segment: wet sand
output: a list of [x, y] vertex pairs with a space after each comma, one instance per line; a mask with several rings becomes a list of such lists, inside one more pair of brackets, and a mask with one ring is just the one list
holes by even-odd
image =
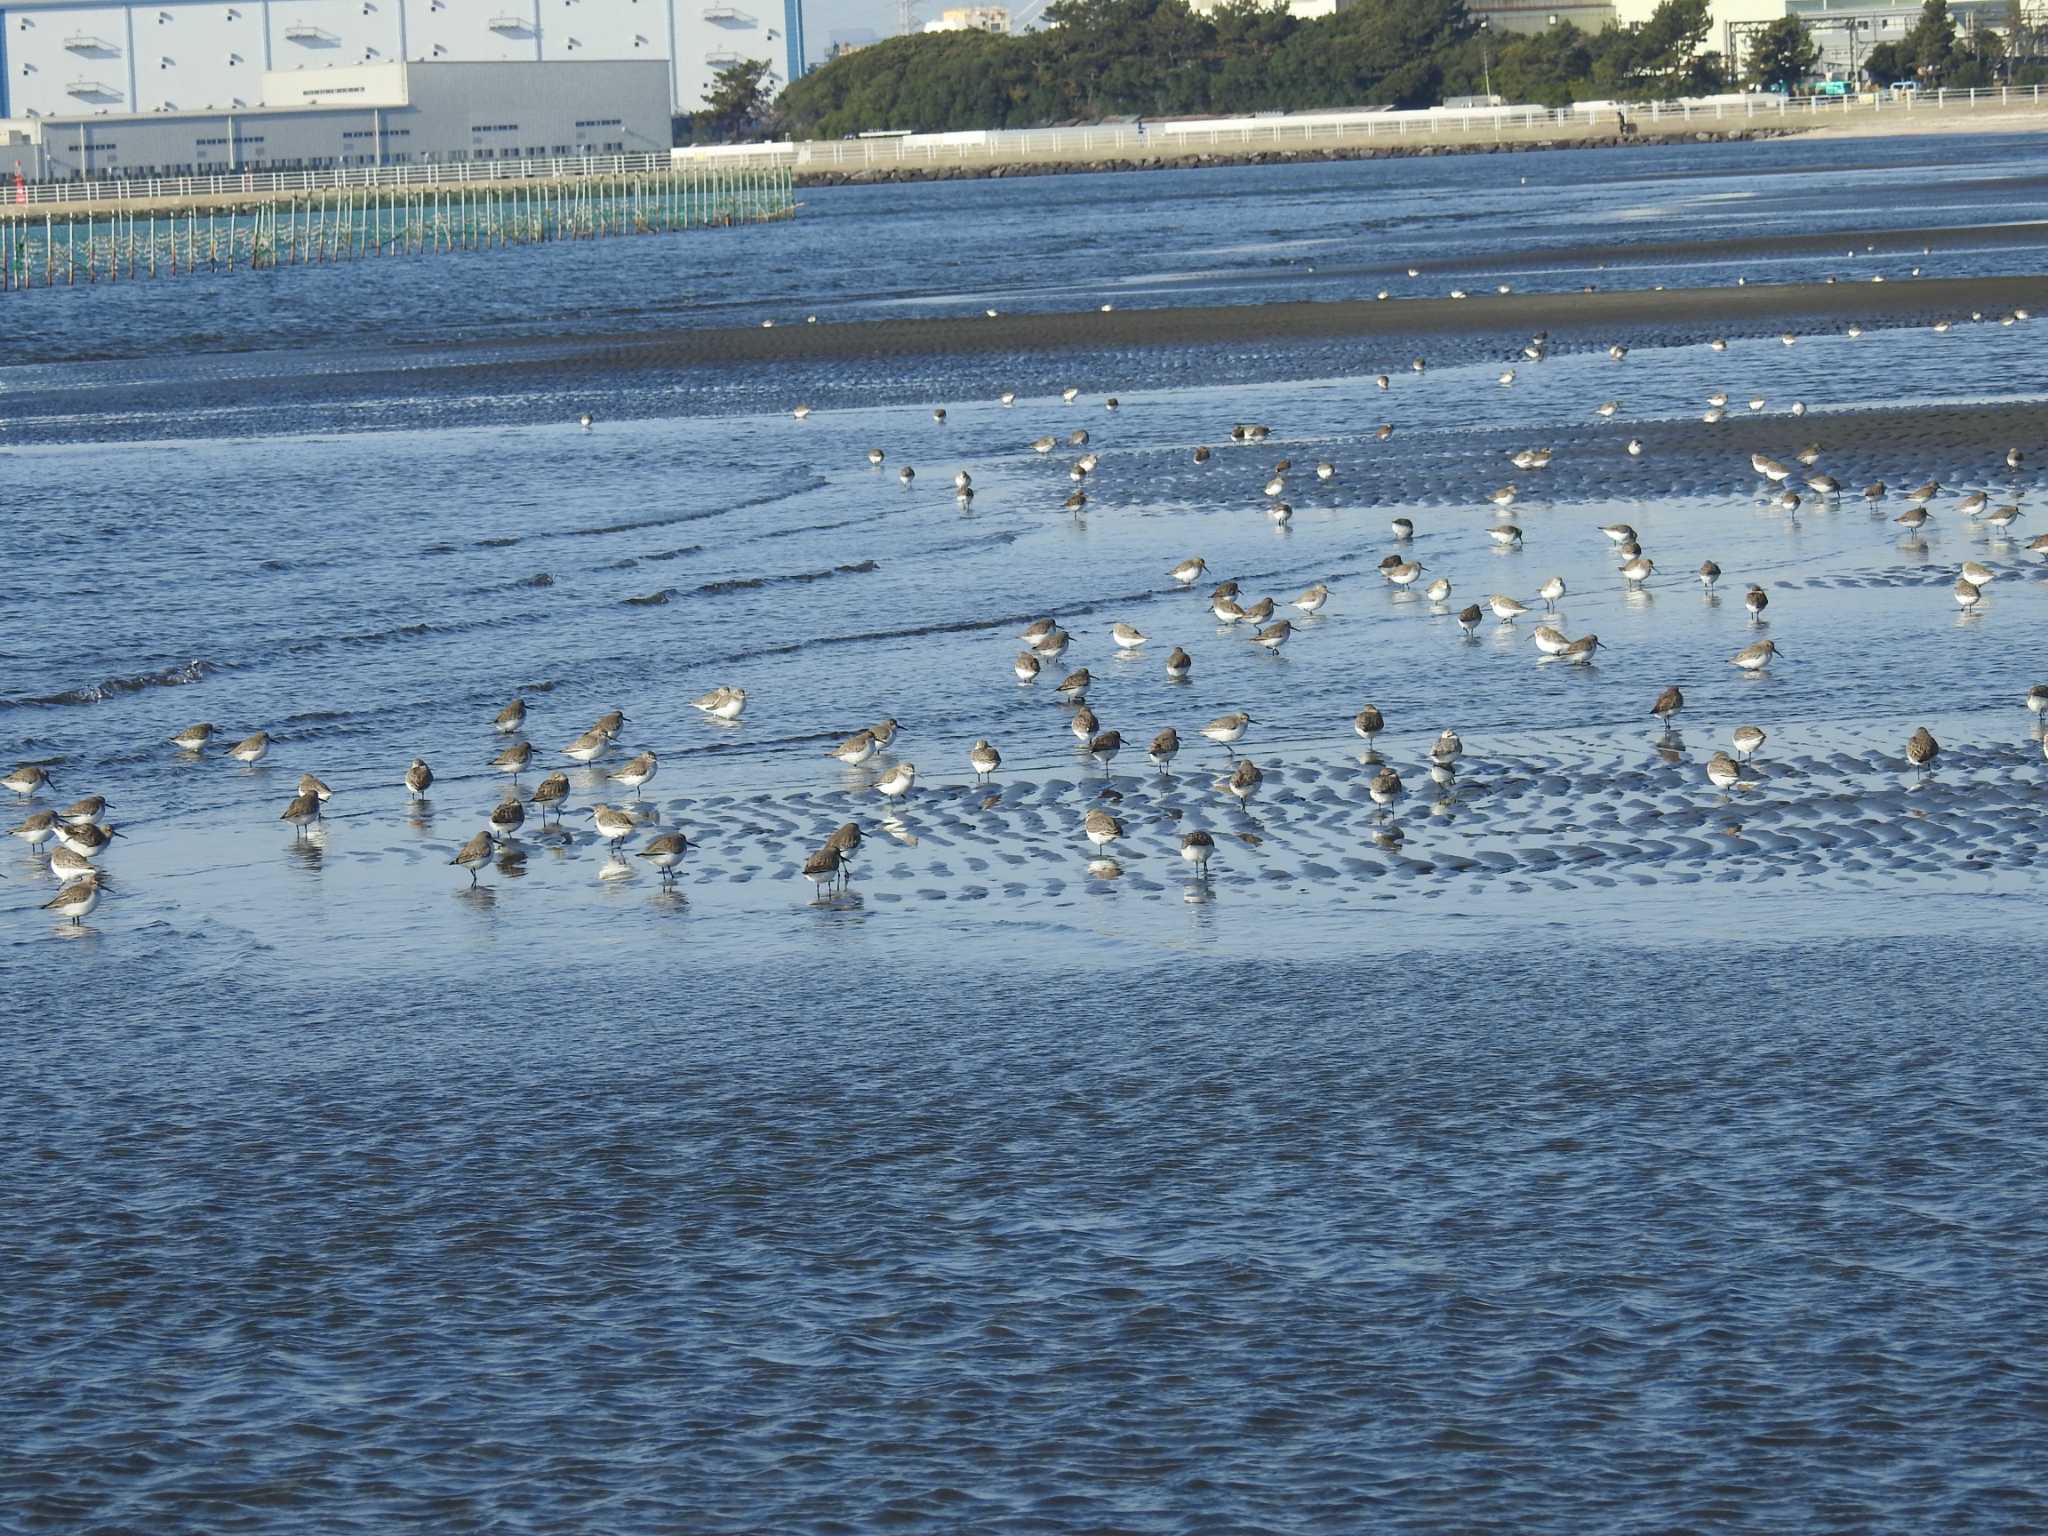
[[1587, 293], [1474, 293], [1464, 301], [1443, 297], [1140, 309], [809, 324], [800, 316], [771, 327], [704, 329], [596, 339], [517, 366], [576, 368], [667, 368], [837, 360], [1344, 339], [1500, 337], [1517, 345], [1532, 334], [1666, 337], [1819, 332], [1849, 322], [1909, 324], [1977, 310], [1999, 315], [2017, 306], [2048, 312], [2048, 276], [1735, 285], [1653, 291], [1617, 289]]

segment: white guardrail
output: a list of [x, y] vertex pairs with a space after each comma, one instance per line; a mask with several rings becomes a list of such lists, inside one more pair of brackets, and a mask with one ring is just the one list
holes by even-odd
[[1014, 158], [1021, 161], [1201, 149], [1311, 148], [1318, 145], [1451, 136], [1498, 137], [1510, 130], [1597, 126], [1624, 114], [1636, 128], [1762, 120], [1773, 122], [1867, 119], [1897, 114], [2048, 106], [2041, 85], [1835, 97], [1755, 95], [1689, 102], [1585, 103], [1561, 110], [1527, 107], [1337, 112], [1230, 119], [1181, 119], [1090, 127], [903, 135], [857, 139], [686, 147], [666, 153], [542, 158], [305, 171], [231, 173], [211, 176], [0, 184], [0, 213], [19, 205], [97, 203], [142, 198], [306, 191], [344, 187], [438, 187], [502, 181], [627, 174], [700, 164], [744, 164], [808, 169], [856, 169]]
[[1494, 138], [1511, 131], [1615, 125], [1618, 112], [1638, 128], [1745, 121], [1856, 120], [1924, 112], [2048, 106], [2042, 86], [2021, 87], [1789, 99], [1765, 94], [1708, 101], [1582, 104], [1562, 110], [1528, 107], [1342, 112], [1225, 119], [1184, 119], [1082, 128], [909, 135], [832, 141], [812, 141], [676, 150], [677, 158], [738, 156], [802, 170], [857, 169], [1015, 159], [1031, 160], [1222, 149], [1294, 148], [1451, 137]]

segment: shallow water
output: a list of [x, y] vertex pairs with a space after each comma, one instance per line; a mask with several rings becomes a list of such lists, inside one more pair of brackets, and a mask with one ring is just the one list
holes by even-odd
[[[1815, 278], [1806, 260], [1717, 259], [1717, 234], [1869, 227], [1877, 191], [1937, 226], [2038, 216], [2039, 150], [1979, 139], [1971, 177], [1945, 176], [1953, 140], [1541, 156], [829, 191], [784, 229], [277, 275], [275, 308], [238, 310], [248, 278], [17, 297], [0, 382], [0, 487], [10, 530], [0, 749], [113, 802], [115, 892], [77, 929], [38, 911], [57, 884], [21, 841], [0, 846], [0, 1254], [12, 1279], [5, 1501], [22, 1529], [386, 1528], [397, 1520], [542, 1529], [1248, 1530], [1402, 1528], [2023, 1527], [2040, 1523], [2041, 1071], [2033, 998], [2048, 770], [2026, 694], [2045, 602], [2042, 561], [1958, 509], [1970, 489], [2035, 512], [2048, 386], [2037, 321], [1736, 338], [1715, 354], [1682, 316], [1501, 372], [1524, 335], [585, 372], [526, 367], [530, 334], [785, 316], [800, 290], [845, 319], [908, 309], [1301, 297], [1291, 244], [1373, 209], [1434, 274], [1489, 271], [1507, 246], [1692, 239], [1691, 267], [1631, 270], [1630, 284]], [[564, 830], [529, 822], [476, 888], [446, 861], [503, 792], [490, 718], [517, 693], [544, 761], [610, 707], [631, 718], [609, 755], [578, 768]], [[674, 890], [596, 838], [583, 807], [632, 797], [602, 777], [645, 746], [662, 760], [642, 813], [695, 845]], [[1334, 596], [1272, 657], [1207, 612], [1223, 576], [1283, 605], [1314, 580]], [[894, 810], [826, 749], [887, 714], [919, 786]], [[1810, 443], [1846, 494], [1775, 508], [1747, 460]], [[1106, 772], [1083, 759], [1053, 684], [1085, 664], [1091, 708], [1128, 743]], [[1558, 626], [1605, 642], [1594, 667], [1541, 661], [1529, 637], [1548, 576], [1567, 581]], [[819, 900], [798, 868], [845, 819], [868, 831], [849, 891]], [[700, 269], [703, 302], [564, 302], [659, 267]], [[1245, 807], [1217, 789], [1231, 761], [1196, 728], [1235, 708], [1265, 781]], [[276, 738], [255, 770], [163, 744], [195, 719]], [[1407, 795], [1382, 811], [1350, 717], [1370, 702]], [[1076, 635], [1034, 684], [1014, 680], [1018, 630], [1047, 613]], [[1062, 510], [1075, 450], [1026, 446], [1080, 427], [1103, 456], [1080, 517]], [[1446, 606], [1386, 586], [1374, 567], [1397, 548], [1454, 583]], [[1917, 538], [1859, 491], [1943, 481]], [[2024, 272], [2032, 256], [1991, 241], [1945, 253], [1942, 274]], [[307, 769], [338, 791], [308, 837], [275, 819]], [[1729, 795], [1703, 768], [1749, 722], [1770, 736]], [[1633, 523], [1658, 570], [1631, 590], [1597, 525]], [[1463, 638], [1453, 615], [1493, 591], [1537, 609]], [[688, 701], [724, 682], [750, 691], [742, 721], [708, 721]], [[1428, 746], [1449, 725], [1466, 744], [1451, 784], [1430, 782]], [[1999, 572], [1971, 615], [1949, 593], [1964, 558]], [[1294, 519], [1276, 528], [1260, 487], [1284, 455]], [[1105, 863], [1080, 835], [1095, 805], [1125, 824]], [[1726, 658], [1766, 636], [1787, 654], [1755, 678]], [[1194, 826], [1219, 844], [1205, 883], [1177, 855]], [[1923, 723], [1945, 748], [1924, 777], [1902, 755]], [[1170, 723], [1184, 744], [1166, 775], [1142, 751]], [[1688, 703], [1669, 735], [1647, 713], [1672, 682]], [[438, 776], [418, 805], [398, 785], [414, 754]], [[987, 785], [965, 763], [978, 735], [1005, 756]], [[1377, 250], [1324, 291], [1372, 291]], [[1183, 592], [1166, 571], [1199, 552], [1211, 575]]]

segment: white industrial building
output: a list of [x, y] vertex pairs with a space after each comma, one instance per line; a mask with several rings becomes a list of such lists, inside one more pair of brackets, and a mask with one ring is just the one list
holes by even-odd
[[644, 61], [375, 63], [264, 73], [254, 93], [261, 104], [187, 111], [169, 106], [141, 113], [107, 110], [0, 120], [0, 154], [19, 164], [27, 179], [140, 178], [577, 156], [666, 153], [672, 137], [665, 61]]
[[805, 72], [802, 0], [147, 0], [0, 0], [0, 120], [104, 115], [243, 111], [270, 107], [274, 79], [350, 66], [390, 64], [662, 61], [672, 111], [694, 112], [718, 69], [746, 58], [768, 61], [779, 86]]

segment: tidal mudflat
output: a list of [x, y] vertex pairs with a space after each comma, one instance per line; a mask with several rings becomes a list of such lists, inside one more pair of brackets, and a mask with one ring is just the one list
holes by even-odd
[[[5, 1488], [27, 1527], [250, 1530], [287, 1516], [343, 1529], [424, 1517], [557, 1528], [1179, 1530], [1593, 1526], [1994, 1527], [2038, 1519], [2041, 1082], [2030, 966], [2043, 892], [2039, 498], [2048, 416], [2032, 221], [2048, 181], [2025, 145], [1988, 147], [1969, 173], [1866, 143], [1635, 163], [1616, 150], [1530, 189], [1489, 161], [1430, 168], [1463, 192], [1449, 209], [1399, 164], [1204, 173], [1134, 253], [1087, 189], [1051, 183], [816, 193], [831, 259], [700, 275], [702, 305], [639, 307], [567, 248], [502, 265], [563, 308], [557, 333], [501, 290], [402, 295], [389, 266], [307, 275], [279, 299], [356, 335], [282, 351], [274, 313], [225, 331], [200, 289], [35, 295], [51, 322], [0, 374], [0, 481], [12, 536], [4, 752], [51, 775], [9, 822], [104, 793], [112, 889], [81, 924], [50, 914], [49, 843], [0, 847], [4, 1257], [20, 1277]], [[533, 802], [473, 880], [449, 862], [505, 796], [567, 777], [562, 822]], [[865, 833], [844, 890], [819, 893], [801, 867], [847, 821]], [[1100, 248], [1096, 281], [1001, 266], [1003, 251]], [[1072, 639], [1020, 680], [1021, 632], [1049, 615]], [[308, 828], [280, 819], [306, 772], [334, 791]], [[673, 883], [636, 854], [662, 830], [691, 842]], [[856, 767], [828, 754], [885, 718], [895, 737]], [[1587, 666], [1542, 651], [1536, 627], [1601, 642]], [[624, 717], [587, 763], [562, 752], [608, 711]], [[877, 255], [920, 247], [955, 264], [916, 276]], [[736, 720], [691, 707], [721, 686], [747, 690]], [[1228, 752], [1201, 728], [1233, 711], [1253, 717]], [[516, 779], [488, 763], [515, 739], [536, 749]], [[246, 767], [222, 748], [260, 729], [270, 751]], [[197, 720], [221, 734], [195, 755], [168, 740]], [[1206, 879], [1180, 853], [1194, 830], [1214, 839]], [[636, 789], [611, 776], [649, 749], [659, 767]], [[616, 847], [588, 811], [633, 806]], [[1867, 212], [1876, 185], [1925, 224]]]

